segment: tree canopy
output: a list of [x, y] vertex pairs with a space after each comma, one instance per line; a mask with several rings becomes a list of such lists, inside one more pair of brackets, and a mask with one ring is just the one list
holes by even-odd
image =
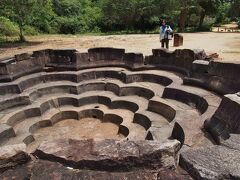
[[36, 0], [2, 0], [3, 10], [5, 11], [1, 12], [7, 17], [18, 24], [20, 32], [19, 34], [20, 40], [21, 41], [25, 41], [25, 39], [23, 35], [23, 27], [28, 23], [30, 16], [28, 15], [32, 13], [32, 9], [34, 5], [36, 2]]
[[[15, 30], [18, 28], [20, 40], [24, 41], [24, 34], [28, 34], [29, 30], [38, 32], [39, 33], [58, 33], [71, 34], [91, 32], [110, 32], [114, 31], [135, 32], [141, 32], [152, 31], [158, 28], [161, 19], [166, 19], [175, 30], [184, 31], [191, 29], [194, 30], [209, 30], [213, 24], [225, 23], [234, 20], [239, 20], [240, 16], [240, 0], [120, 0], [122, 1], [116, 0], [0, 0], [0, 26], [1, 28], [0, 35], [5, 35], [14, 34]], [[9, 34], [6, 30], [9, 29]]]

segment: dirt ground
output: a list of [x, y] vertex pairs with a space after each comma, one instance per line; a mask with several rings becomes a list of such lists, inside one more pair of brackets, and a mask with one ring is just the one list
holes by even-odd
[[[4, 47], [0, 45], [0, 58], [14, 56], [12, 55], [27, 52], [31, 52], [37, 50], [49, 48], [57, 49], [72, 48], [79, 50], [81, 52], [86, 52], [88, 48], [99, 47], [106, 47], [125, 48], [127, 52], [140, 52], [146, 55], [150, 55], [152, 49], [160, 47], [159, 39], [159, 35], [154, 34], [152, 35], [117, 35], [101, 36], [79, 35], [44, 35], [28, 37], [27, 38], [30, 43], [23, 45], [18, 45], [14, 47], [8, 46], [9, 47]], [[179, 49], [186, 48], [197, 49], [195, 48], [205, 49], [206, 52], [211, 53], [218, 53], [221, 59], [233, 61], [240, 60], [240, 33], [183, 33], [184, 41], [184, 46], [178, 47]], [[174, 48], [171, 41], [170, 50], [174, 50]]]
[[58, 138], [60, 137], [68, 139], [101, 139], [122, 139], [125, 137], [122, 135], [118, 134], [119, 127], [116, 125], [112, 123], [108, 122], [102, 123], [99, 119], [89, 118], [85, 118], [80, 120], [76, 120], [70, 119], [59, 122], [53, 126], [44, 128], [37, 130], [34, 134], [35, 141], [28, 146], [28, 151], [31, 152], [35, 150], [43, 141], [60, 139]]

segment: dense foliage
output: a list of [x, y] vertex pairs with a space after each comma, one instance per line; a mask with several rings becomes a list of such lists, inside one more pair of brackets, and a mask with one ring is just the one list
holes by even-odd
[[21, 41], [25, 41], [23, 34], [50, 33], [58, 33], [71, 34], [91, 32], [117, 32], [121, 31], [128, 32], [143, 32], [156, 30], [159, 24], [160, 19], [167, 19], [174, 29], [180, 31], [193, 30], [209, 30], [213, 24], [227, 23], [231, 20], [238, 20], [240, 16], [240, 0], [120, 0], [35, 0], [0, 0], [0, 36], [7, 36], [16, 35], [17, 30]]

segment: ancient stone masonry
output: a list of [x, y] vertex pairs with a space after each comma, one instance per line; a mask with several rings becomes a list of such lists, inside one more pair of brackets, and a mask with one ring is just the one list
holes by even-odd
[[226, 62], [210, 61], [210, 62], [199, 60], [201, 61], [197, 60], [193, 62], [193, 70], [191, 73], [190, 77], [188, 77], [184, 78], [184, 83], [187, 84], [193, 84], [200, 87], [213, 91], [221, 95], [232, 94], [236, 93], [240, 91], [240, 80], [238, 77], [239, 72], [240, 68], [240, 61], [239, 63], [235, 62], [232, 63]]
[[[93, 48], [83, 53], [72, 49], [58, 50], [48, 49], [34, 52], [30, 54], [23, 54], [0, 60], [0, 179], [13, 177], [39, 179], [52, 179], [56, 176], [63, 179], [85, 178], [92, 179], [191, 179], [190, 175], [196, 179], [238, 179], [240, 163], [239, 157], [240, 109], [240, 82], [238, 77], [240, 70], [240, 64], [234, 63], [216, 62], [208, 59], [204, 50], [192, 50], [186, 49], [171, 51], [160, 49], [154, 49], [152, 55], [144, 57], [142, 53], [127, 53], [124, 49], [106, 48]], [[179, 164], [186, 172], [179, 169]], [[222, 163], [222, 156], [226, 159]]]

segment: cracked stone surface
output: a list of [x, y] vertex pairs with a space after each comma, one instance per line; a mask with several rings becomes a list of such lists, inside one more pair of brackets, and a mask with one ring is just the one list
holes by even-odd
[[0, 148], [0, 173], [6, 170], [7, 169], [12, 168], [20, 164], [24, 164], [31, 160], [30, 156], [26, 153], [26, 145], [24, 144], [17, 144], [15, 145], [5, 146]]
[[190, 173], [194, 178], [199, 179], [240, 179], [240, 144], [239, 135], [234, 135], [232, 134], [230, 138], [221, 145], [215, 146], [204, 147], [197, 149], [190, 149], [185, 151], [181, 153], [180, 161], [182, 167]]
[[143, 168], [152, 169], [159, 169], [163, 167], [170, 169], [175, 169], [177, 165], [178, 153], [180, 147], [180, 143], [176, 140], [167, 141], [163, 143], [151, 141], [128, 141], [106, 140], [85, 140], [62, 139], [51, 142], [46, 142], [41, 144], [39, 148], [32, 154], [41, 159], [56, 161], [60, 162], [69, 166], [80, 169], [85, 168], [94, 170], [113, 171], [126, 171], [139, 169]]
[[[45, 142], [39, 147], [33, 155], [38, 158], [28, 162], [24, 156], [18, 156], [19, 165], [16, 164], [9, 169], [1, 169], [0, 178], [4, 179], [46, 179], [108, 179], [113, 180], [117, 179], [121, 180], [132, 179], [144, 179], [148, 180], [171, 179], [183, 180], [184, 179], [191, 179], [191, 177], [184, 172], [176, 169], [176, 162], [178, 158], [178, 152], [180, 144], [177, 140], [173, 140], [163, 143], [158, 142], [138, 141], [135, 142], [131, 141], [103, 140], [99, 141], [91, 140], [71, 140], [62, 139], [54, 142]], [[18, 146], [13, 146], [10, 152], [5, 152], [4, 157], [19, 154], [17, 150], [26, 148], [26, 146], [20, 145]]]
[[104, 179], [113, 180], [131, 180], [133, 179], [140, 180], [189, 180], [192, 178], [189, 176], [184, 174], [178, 173], [172, 170], [167, 169], [163, 169], [156, 171], [141, 170], [125, 172], [114, 172], [98, 171], [84, 170], [72, 169], [64, 166], [59, 163], [41, 160], [37, 160], [21, 166], [18, 166], [13, 169], [6, 171], [0, 175], [0, 179], [11, 179], [18, 176], [18, 179], [32, 179], [36, 180], [49, 179], [59, 179], [63, 180], [70, 179], [99, 180], [106, 180]]

